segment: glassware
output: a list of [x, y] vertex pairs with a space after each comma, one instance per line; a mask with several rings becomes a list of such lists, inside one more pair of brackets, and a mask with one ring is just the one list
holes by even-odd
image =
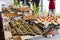
[[23, 2], [21, 0], [19, 3], [19, 7], [23, 7]]

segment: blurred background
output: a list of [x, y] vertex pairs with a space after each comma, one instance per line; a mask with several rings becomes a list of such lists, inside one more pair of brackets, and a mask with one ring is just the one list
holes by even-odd
[[[49, 1], [47, 0], [43, 0], [43, 5], [44, 7], [43, 8], [47, 10], [45, 11], [50, 11], [48, 9]], [[58, 12], [56, 13], [60, 12], [60, 4], [59, 6], [60, 0], [55, 0], [56, 4], [56, 8], [55, 12]], [[11, 4], [13, 4], [13, 0], [0, 0], [6, 2], [7, 4], [7, 6]]]

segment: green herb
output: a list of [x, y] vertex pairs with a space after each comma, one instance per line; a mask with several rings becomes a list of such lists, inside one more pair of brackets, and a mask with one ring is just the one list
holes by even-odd
[[14, 5], [18, 6], [19, 4], [17, 0], [14, 0]]
[[36, 15], [38, 12], [38, 7], [37, 9], [35, 2], [33, 6], [34, 12]]

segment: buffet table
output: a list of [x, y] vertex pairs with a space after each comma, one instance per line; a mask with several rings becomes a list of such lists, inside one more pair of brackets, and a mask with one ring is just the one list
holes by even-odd
[[[5, 38], [5, 40], [13, 40], [13, 36], [11, 32], [11, 27], [9, 26], [10, 18], [5, 16], [5, 14], [4, 13], [0, 14], [2, 15], [3, 21], [3, 26]], [[21, 37], [22, 40], [33, 38], [41, 36], [42, 38], [42, 35], [34, 35], [36, 36], [25, 35], [21, 36], [22, 35], [17, 35]], [[60, 25], [60, 19], [58, 20], [59, 22]], [[32, 21], [31, 20], [31, 22], [32, 22]]]
[[[2, 14], [3, 22], [3, 26], [5, 38], [5, 40], [13, 40], [13, 38], [11, 37], [13, 37], [10, 30], [11, 30], [9, 26], [9, 22], [8, 24], [9, 20], [9, 18], [7, 18], [4, 14], [3, 12]], [[36, 37], [41, 36], [41, 35], [32, 36], [28, 35], [24, 36], [20, 36], [22, 40], [23, 40]], [[9, 29], [8, 30], [8, 28], [9, 28]]]

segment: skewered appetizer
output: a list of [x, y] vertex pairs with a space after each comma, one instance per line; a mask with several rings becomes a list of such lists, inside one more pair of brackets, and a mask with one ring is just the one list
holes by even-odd
[[37, 34], [35, 35], [39, 35], [42, 34], [42, 30], [41, 30], [36, 26], [38, 25], [30, 25], [29, 28], [35, 33]]
[[17, 34], [15, 30], [16, 29], [11, 29], [12, 34], [15, 35]]
[[15, 21], [13, 21], [11, 20], [9, 24], [10, 24], [11, 28], [14, 28], [16, 26]]
[[19, 28], [15, 27], [15, 29], [18, 35], [19, 34], [23, 34], [21, 30]]

